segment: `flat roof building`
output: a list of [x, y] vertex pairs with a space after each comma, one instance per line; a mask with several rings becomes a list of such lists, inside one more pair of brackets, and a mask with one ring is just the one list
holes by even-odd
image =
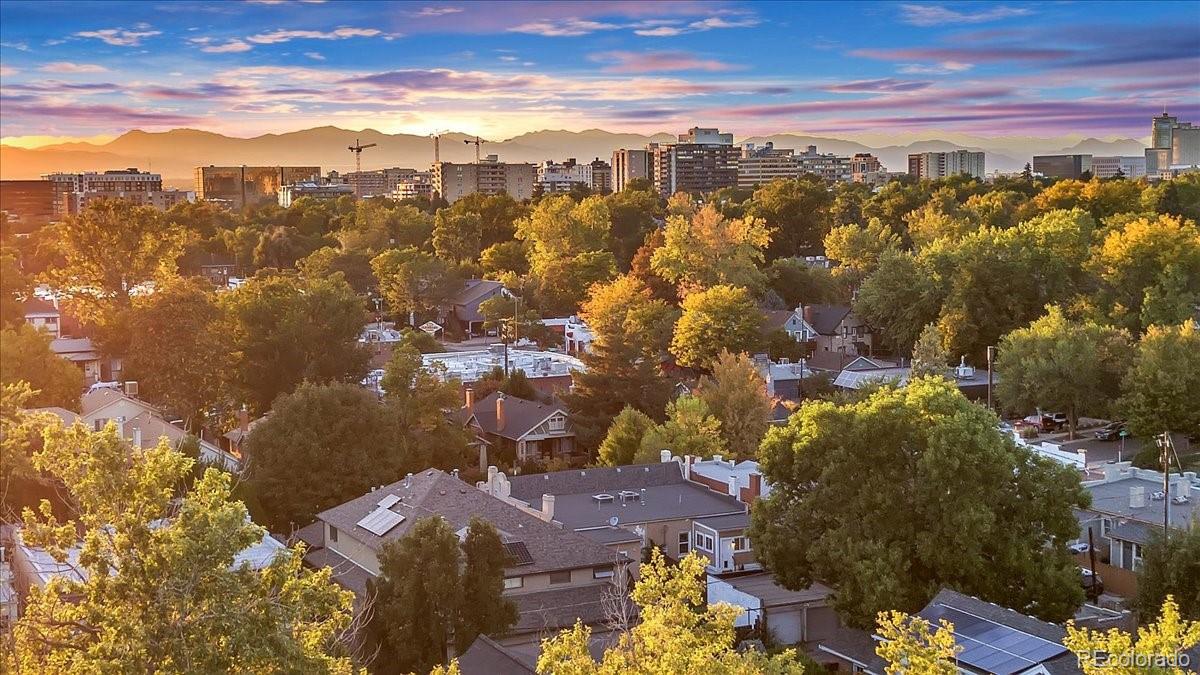
[[320, 177], [320, 167], [314, 166], [211, 166], [197, 167], [194, 172], [195, 192], [198, 200], [226, 203], [237, 211], [248, 206], [257, 206], [276, 201], [281, 187], [307, 181], [317, 181]]
[[919, 178], [936, 179], [956, 175], [969, 175], [982, 180], [985, 173], [985, 153], [966, 150], [956, 150], [958, 151], [918, 153], [908, 155], [908, 173]]
[[345, 196], [355, 196], [355, 186], [348, 184], [332, 184], [307, 181], [279, 187], [278, 200], [280, 206], [287, 208], [291, 206], [295, 200], [304, 197], [315, 199], [335, 199]]
[[489, 155], [477, 164], [464, 164], [449, 162], [436, 162], [432, 168], [433, 191], [448, 202], [453, 203], [465, 196], [478, 192], [490, 195], [506, 193], [519, 202], [532, 198], [536, 177], [535, 165], [528, 163], [508, 163], [500, 162], [497, 155]]
[[741, 155], [741, 149], [733, 144], [733, 135], [729, 133], [720, 133], [717, 129], [693, 127], [688, 133], [679, 135], [679, 142], [674, 144], [651, 144], [647, 149], [650, 153], [650, 178], [661, 195], [668, 196], [678, 192], [693, 193], [706, 193], [729, 187], [736, 187], [738, 183], [738, 161]]
[[1119, 175], [1129, 179], [1137, 179], [1146, 176], [1146, 156], [1092, 156], [1092, 172], [1095, 177], [1104, 179], [1113, 178]]
[[650, 154], [648, 149], [620, 149], [614, 151], [612, 157], [612, 191], [617, 192], [623, 191], [630, 181], [637, 179], [650, 179]]
[[773, 143], [769, 142], [760, 147], [750, 143], [742, 145], [738, 164], [737, 181], [740, 188], [751, 188], [780, 179], [792, 179], [799, 176], [801, 169], [792, 149], [775, 148]]
[[1078, 179], [1092, 172], [1092, 154], [1065, 154], [1063, 155], [1048, 155], [1034, 156], [1032, 162], [1032, 171], [1043, 176], [1055, 178]]

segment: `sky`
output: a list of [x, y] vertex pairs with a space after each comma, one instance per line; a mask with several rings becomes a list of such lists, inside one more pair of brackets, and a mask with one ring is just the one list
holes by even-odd
[[612, 2], [326, 2], [305, 0], [70, 2], [4, 0], [0, 5], [0, 138], [25, 147], [71, 139], [102, 140], [131, 129], [199, 128], [242, 138], [327, 125], [392, 133], [467, 132], [498, 140], [541, 129], [679, 133], [694, 125], [719, 127], [740, 137], [773, 132], [807, 133], [847, 138], [904, 138], [937, 135], [1147, 137], [1150, 117], [1166, 109], [1200, 123], [1200, 2]]

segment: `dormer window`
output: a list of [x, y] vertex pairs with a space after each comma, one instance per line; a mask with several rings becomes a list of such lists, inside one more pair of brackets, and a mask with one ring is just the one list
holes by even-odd
[[556, 415], [548, 419], [548, 428], [552, 431], [562, 431], [565, 427], [566, 418], [562, 415]]

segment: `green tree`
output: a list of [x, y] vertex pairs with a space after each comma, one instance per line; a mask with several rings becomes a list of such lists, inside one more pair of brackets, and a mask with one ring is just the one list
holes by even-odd
[[454, 263], [473, 262], [480, 256], [481, 222], [479, 216], [473, 213], [455, 213], [447, 208], [436, 213], [432, 241], [434, 251], [440, 259]]
[[771, 231], [759, 217], [748, 217], [738, 220], [728, 220], [712, 205], [706, 205], [691, 216], [679, 215], [668, 216], [664, 232], [664, 244], [654, 252], [651, 263], [654, 270], [665, 279], [676, 284], [684, 294], [700, 291], [718, 285], [746, 286], [761, 291], [765, 278], [759, 266], [764, 260], [763, 252], [771, 240]]
[[619, 269], [628, 269], [634, 255], [649, 233], [656, 229], [656, 218], [661, 217], [662, 211], [658, 194], [649, 186], [644, 189], [632, 189], [627, 186], [624, 190], [613, 194], [606, 198], [611, 216], [611, 228], [612, 244]]
[[1153, 620], [1168, 597], [1178, 598], [1180, 615], [1187, 620], [1200, 621], [1200, 528], [1191, 527], [1172, 531], [1169, 538], [1156, 531], [1143, 550], [1141, 567], [1138, 572], [1137, 594], [1134, 606], [1141, 622], [1149, 622]]
[[241, 398], [255, 412], [266, 411], [277, 396], [291, 392], [300, 382], [359, 381], [366, 372], [368, 352], [356, 342], [365, 324], [366, 314], [361, 300], [341, 278], [306, 279], [293, 275], [259, 276], [250, 279], [236, 290], [221, 296], [221, 304], [229, 318], [233, 354], [231, 376], [232, 395]]
[[1138, 628], [1136, 642], [1132, 634], [1114, 628], [1106, 632], [1076, 627], [1073, 620], [1067, 622], [1067, 636], [1062, 643], [1078, 656], [1079, 666], [1085, 675], [1141, 675], [1148, 672], [1182, 675], [1188, 672], [1179, 655], [1200, 644], [1200, 621], [1189, 621], [1181, 617], [1179, 609], [1172, 596], [1168, 595], [1162, 605], [1158, 621]]
[[32, 288], [29, 278], [25, 275], [20, 266], [18, 252], [13, 248], [3, 245], [0, 249], [0, 328], [14, 327], [24, 322], [24, 310], [21, 302], [29, 296]]
[[448, 378], [442, 365], [426, 368], [420, 355], [413, 347], [396, 347], [381, 382], [388, 411], [398, 431], [397, 441], [399, 454], [409, 466], [430, 466], [447, 469], [464, 468], [469, 460], [467, 432], [446, 415], [444, 411], [462, 407], [462, 397], [457, 380]]
[[681, 317], [676, 324], [670, 350], [680, 364], [688, 367], [708, 369], [722, 349], [734, 352], [748, 352], [755, 348], [759, 339], [762, 316], [747, 288], [719, 285], [690, 295], [683, 300]]
[[816, 253], [830, 226], [829, 210], [834, 198], [824, 180], [814, 175], [805, 175], [796, 179], [779, 179], [761, 186], [754, 192], [747, 210], [750, 215], [761, 219], [772, 232], [768, 252], [769, 259]]
[[443, 211], [448, 212], [452, 217], [468, 215], [478, 218], [480, 234], [481, 246], [486, 248], [512, 240], [515, 232], [515, 222], [525, 215], [526, 207], [506, 193], [491, 195], [477, 192], [465, 196]]
[[520, 299], [504, 294], [499, 294], [480, 303], [479, 312], [484, 318], [484, 328], [489, 331], [494, 330], [503, 340], [514, 341], [525, 339], [535, 341], [542, 349], [558, 344], [558, 333], [546, 326], [537, 310], [522, 303]]
[[619, 466], [633, 463], [643, 440], [649, 430], [655, 426], [653, 420], [644, 413], [630, 406], [626, 406], [614, 419], [598, 450], [598, 461], [603, 466]]
[[131, 335], [129, 356], [126, 360], [127, 378], [139, 381], [139, 395], [147, 401], [180, 415], [193, 432], [203, 423], [208, 408], [220, 401], [230, 362], [231, 347], [225, 327], [224, 314], [206, 281], [195, 278], [170, 280], [159, 286], [154, 293], [135, 298], [131, 322], [138, 327]]
[[625, 342], [609, 343], [594, 343], [592, 350], [582, 356], [585, 370], [573, 372], [573, 388], [562, 396], [572, 413], [572, 421], [580, 446], [589, 450], [597, 448], [614, 418], [628, 405], [656, 419], [661, 419], [672, 388], [660, 370], [660, 359], [645, 356], [642, 345]]
[[11, 662], [17, 672], [352, 672], [338, 644], [350, 624], [352, 595], [333, 583], [330, 570], [304, 571], [298, 548], [281, 552], [260, 572], [235, 563], [235, 556], [267, 534], [249, 520], [244, 504], [231, 498], [231, 476], [211, 467], [175, 502], [175, 489], [191, 471], [192, 461], [172, 449], [164, 438], [157, 447], [144, 450], [129, 446], [111, 423], [100, 433], [81, 426], [48, 429], [44, 449], [35, 456], [36, 467], [60, 479], [72, 496], [76, 521], [60, 523], [44, 501], [38, 517], [26, 509], [23, 539], [65, 561], [65, 550], [82, 540], [78, 564], [85, 573], [82, 582], [61, 575], [31, 594], [24, 614], [14, 628]]
[[1028, 326], [1011, 332], [1001, 340], [995, 367], [999, 377], [996, 389], [997, 397], [1008, 410], [1019, 411], [1035, 408], [1066, 411], [1070, 434], [1073, 439], [1079, 415], [1087, 413], [1102, 414], [1118, 393], [1123, 355], [1128, 351], [1128, 336], [1123, 331], [1089, 322], [1081, 324], [1069, 321], [1058, 307], [1051, 306], [1046, 315]]
[[928, 621], [918, 616], [914, 617], [898, 611], [879, 612], [876, 622], [876, 634], [881, 638], [875, 649], [876, 654], [886, 662], [885, 675], [957, 675], [959, 671], [955, 662], [956, 655], [963, 649], [955, 643], [953, 624], [942, 618], [936, 628]]
[[1195, 404], [1195, 392], [1200, 391], [1200, 334], [1193, 323], [1186, 322], [1176, 327], [1151, 326], [1136, 346], [1131, 365], [1125, 374], [1118, 408], [1128, 422], [1132, 433], [1141, 436], [1149, 436], [1167, 430], [1192, 435], [1200, 433], [1200, 407]]
[[615, 256], [607, 248], [611, 217], [606, 201], [601, 197], [588, 197], [577, 204], [568, 194], [542, 199], [530, 214], [517, 222], [516, 237], [529, 246], [530, 273], [537, 283], [538, 295], [543, 310], [554, 314], [574, 312], [586, 296], [588, 288], [595, 283], [606, 281], [616, 274]]
[[651, 463], [659, 461], [661, 450], [669, 450], [674, 454], [688, 454], [705, 458], [724, 453], [726, 445], [721, 433], [721, 421], [713, 416], [708, 404], [699, 396], [683, 395], [667, 404], [665, 422], [652, 428], [646, 432], [635, 458], [636, 463]]
[[897, 353], [910, 353], [925, 326], [937, 320], [941, 307], [942, 290], [917, 258], [911, 253], [895, 251], [881, 255], [877, 270], [865, 279], [852, 305], [856, 314], [880, 332], [882, 340]]
[[580, 316], [586, 323], [598, 342], [617, 344], [630, 344], [640, 346], [648, 358], [657, 358], [667, 350], [679, 311], [666, 301], [656, 298], [642, 280], [631, 275], [622, 275], [608, 283], [593, 286], [587, 300], [580, 309]]
[[626, 632], [596, 660], [590, 652], [591, 629], [578, 621], [574, 627], [544, 641], [537, 666], [538, 672], [565, 675], [641, 675], [702, 672], [723, 675], [758, 673], [766, 675], [799, 675], [805, 671], [792, 649], [769, 657], [755, 650], [740, 652], [735, 647], [734, 621], [740, 610], [726, 603], [708, 604], [705, 600], [704, 558], [692, 553], [674, 567], [655, 549], [649, 562], [641, 567], [632, 598], [639, 608], [639, 623]]
[[503, 597], [505, 568], [511, 560], [495, 528], [489, 523], [477, 517], [471, 517], [462, 544], [464, 563], [461, 575], [464, 603], [455, 625], [454, 638], [456, 652], [460, 654], [466, 651], [480, 634], [493, 635], [504, 633], [517, 622], [518, 615], [515, 605], [509, 600]]
[[485, 275], [489, 278], [501, 278], [507, 275], [519, 277], [528, 273], [529, 269], [529, 260], [523, 243], [518, 241], [506, 241], [491, 246], [483, 250], [480, 256], [480, 263]]
[[[279, 399], [267, 417], [254, 427], [245, 446], [252, 485], [263, 502], [272, 531], [287, 532], [310, 523], [317, 513], [367, 492], [371, 487], [391, 482], [405, 471], [420, 468], [411, 459], [401, 455], [397, 447], [394, 424], [389, 413], [370, 392], [356, 385], [334, 383], [325, 385], [305, 384], [292, 393]], [[335, 471], [328, 470], [331, 463], [339, 468]]]
[[870, 221], [866, 227], [855, 224], [842, 225], [834, 228], [827, 234], [824, 240], [825, 253], [827, 257], [838, 262], [839, 266], [833, 272], [840, 277], [847, 277], [853, 281], [859, 281], [875, 271], [885, 253], [900, 251], [902, 239], [876, 217]]
[[6, 383], [0, 386], [0, 455], [4, 461], [0, 463], [0, 513], [7, 521], [15, 518], [17, 509], [25, 500], [20, 496], [14, 496], [13, 488], [24, 482], [33, 482], [41, 485], [49, 482], [34, 469], [32, 457], [36, 449], [40, 447], [44, 427], [59, 423], [59, 419], [50, 413], [36, 413], [25, 409], [35, 393], [25, 381], [14, 383]]
[[77, 216], [68, 217], [54, 227], [52, 242], [58, 261], [45, 272], [45, 280], [70, 302], [74, 314], [84, 322], [102, 325], [116, 320], [123, 311], [129, 308], [134, 291], [142, 284], [174, 275], [176, 259], [182, 252], [187, 234], [156, 209], [119, 199], [101, 199], [92, 202]]
[[713, 364], [711, 377], [705, 375], [700, 378], [697, 394], [708, 406], [712, 414], [720, 423], [720, 434], [727, 449], [737, 457], [751, 459], [756, 457], [758, 447], [769, 426], [773, 405], [763, 378], [748, 355], [722, 351]]
[[825, 401], [806, 401], [784, 427], [770, 429], [759, 451], [759, 464], [773, 491], [754, 503], [750, 535], [759, 561], [787, 588], [802, 589], [817, 580], [834, 587], [833, 605], [850, 625], [870, 626], [880, 610], [919, 611], [944, 585], [1054, 622], [1070, 617], [1083, 598], [1076, 565], [1066, 546], [1079, 532], [1073, 510], [1090, 504], [1076, 472], [1019, 447], [996, 428], [996, 416], [964, 398], [953, 383], [938, 377], [915, 379], [899, 390], [884, 386], [862, 400], [841, 405]]
[[462, 288], [462, 280], [444, 260], [411, 247], [402, 249], [391, 249], [372, 259], [371, 266], [378, 281], [379, 290], [389, 309], [398, 319], [407, 315], [431, 316]]
[[795, 308], [802, 304], [831, 304], [842, 302], [845, 296], [844, 287], [841, 281], [845, 276], [840, 274], [836, 277], [828, 269], [809, 265], [800, 259], [778, 259], [773, 261], [766, 271], [768, 290], [776, 292], [787, 308]]
[[918, 377], [928, 375], [940, 375], [944, 376], [950, 372], [950, 358], [943, 345], [941, 334], [936, 325], [931, 322], [923, 329], [914, 346], [912, 355], [911, 370], [912, 377]]
[[358, 251], [344, 251], [328, 246], [318, 249], [297, 262], [297, 267], [303, 276], [310, 278], [328, 278], [340, 273], [346, 281], [357, 293], [364, 294], [370, 293], [375, 287], [377, 283], [367, 255]]
[[29, 384], [35, 391], [26, 403], [31, 407], [57, 406], [70, 410], [78, 409], [84, 386], [84, 375], [80, 368], [55, 354], [50, 348], [50, 337], [30, 325], [22, 324], [13, 329], [0, 330], [0, 384], [7, 385], [23, 381]]
[[[1108, 233], [1093, 253], [1088, 266], [1101, 281], [1096, 306], [1110, 308], [1111, 318], [1120, 325], [1136, 332], [1152, 324], [1176, 325], [1192, 317], [1195, 305], [1200, 304], [1200, 232], [1194, 222], [1168, 215], [1161, 215], [1156, 218], [1139, 217]], [[1170, 303], [1146, 303], [1154, 297], [1169, 297], [1175, 301]]]

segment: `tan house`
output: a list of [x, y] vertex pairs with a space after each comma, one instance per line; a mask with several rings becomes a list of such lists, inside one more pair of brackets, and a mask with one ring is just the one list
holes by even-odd
[[575, 435], [566, 406], [559, 403], [545, 403], [527, 400], [499, 392], [492, 393], [476, 403], [473, 390], [468, 388], [465, 393], [465, 404], [459, 414], [461, 422], [473, 431], [480, 443], [486, 446], [488, 460], [485, 464], [521, 463], [530, 461], [545, 462], [551, 459], [569, 459], [576, 455]]

